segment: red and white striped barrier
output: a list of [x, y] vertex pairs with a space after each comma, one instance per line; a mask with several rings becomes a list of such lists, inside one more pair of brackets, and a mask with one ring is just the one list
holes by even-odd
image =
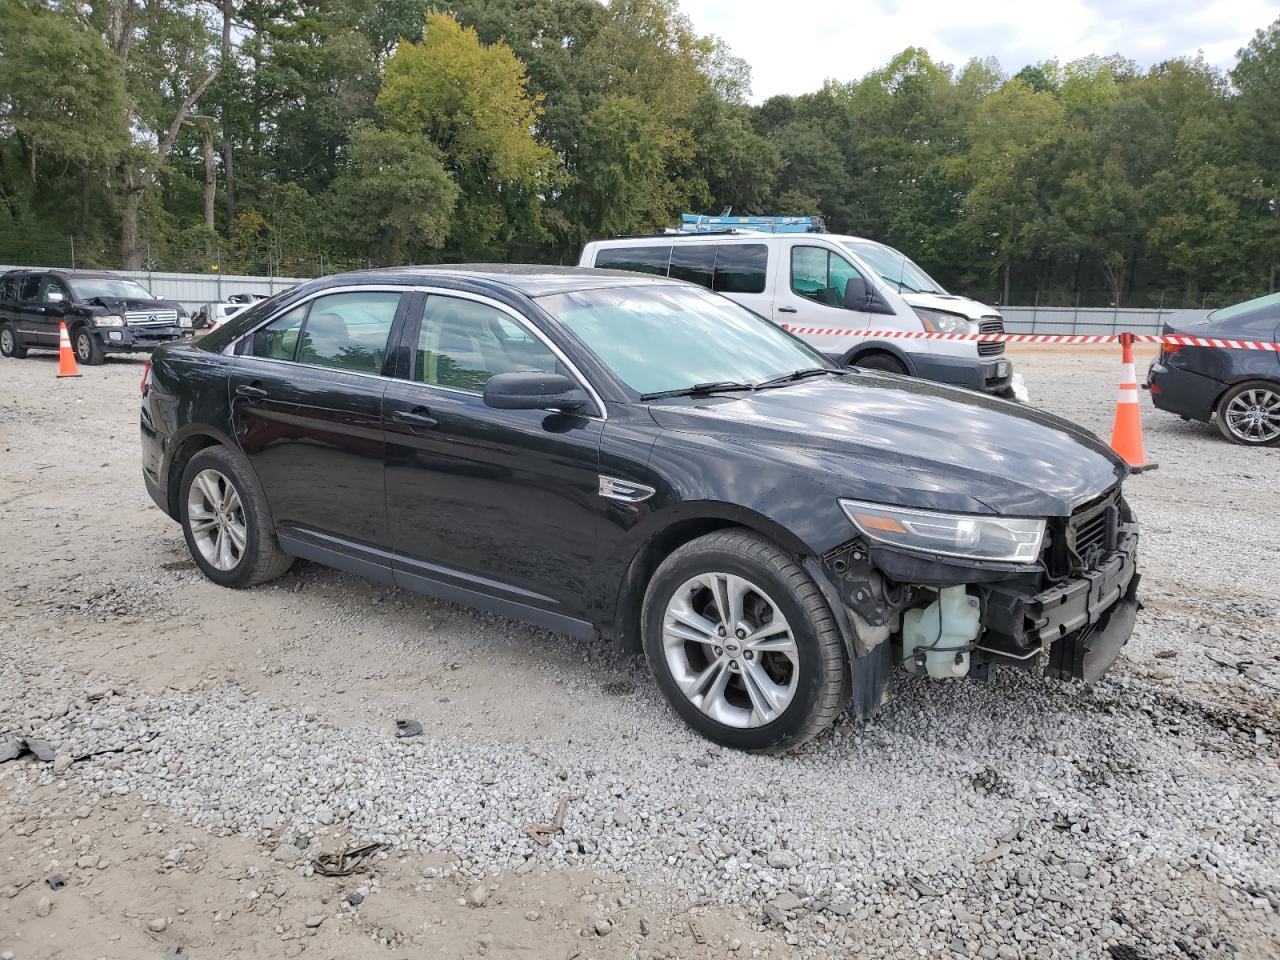
[[[890, 339], [970, 341], [1037, 344], [1048, 343], [1077, 345], [1119, 343], [1123, 335], [1000, 334], [970, 334], [874, 329], [867, 330], [800, 326], [781, 324], [782, 328], [798, 335], [831, 336], [860, 336], [872, 340]], [[1280, 342], [1246, 341], [1178, 335], [1131, 334], [1132, 342], [1184, 347], [1209, 347], [1280, 352]]]

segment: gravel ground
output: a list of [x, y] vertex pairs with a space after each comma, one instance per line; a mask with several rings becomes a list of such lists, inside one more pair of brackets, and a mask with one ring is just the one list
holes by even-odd
[[[1143, 614], [1121, 662], [1090, 691], [1008, 670], [986, 685], [902, 679], [875, 723], [842, 723], [792, 757], [760, 758], [719, 750], [690, 734], [659, 698], [639, 660], [303, 563], [274, 585], [234, 594], [203, 580], [187, 557], [179, 529], [151, 506], [138, 476], [135, 393], [141, 363], [120, 359], [63, 382], [44, 358], [0, 363], [0, 751], [7, 735], [47, 739], [59, 758], [45, 765], [26, 757], [0, 766], [0, 958], [158, 955], [177, 943], [196, 956], [445, 956], [682, 957], [1275, 957], [1280, 955], [1280, 606], [1273, 575], [1280, 557], [1280, 452], [1232, 448], [1213, 429], [1145, 409], [1147, 452], [1161, 469], [1130, 480], [1128, 495], [1143, 522]], [[1107, 434], [1119, 364], [1111, 351], [1014, 351], [1034, 402]], [[388, 844], [366, 873], [344, 883], [313, 875], [312, 855], [372, 840]], [[563, 832], [540, 848], [522, 827], [550, 820], [562, 796], [571, 796]], [[394, 720], [415, 717], [427, 733], [398, 740]], [[63, 872], [69, 888], [51, 893], [43, 879]]]

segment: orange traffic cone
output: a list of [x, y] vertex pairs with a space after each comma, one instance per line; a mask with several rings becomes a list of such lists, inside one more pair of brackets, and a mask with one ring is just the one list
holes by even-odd
[[59, 322], [59, 367], [57, 375], [59, 378], [68, 377], [79, 377], [80, 375], [65, 322]]
[[1118, 392], [1111, 442], [1112, 449], [1127, 462], [1134, 473], [1154, 469], [1157, 465], [1146, 462], [1141, 426], [1141, 412], [1132, 347], [1133, 338], [1131, 333], [1121, 333], [1123, 373]]

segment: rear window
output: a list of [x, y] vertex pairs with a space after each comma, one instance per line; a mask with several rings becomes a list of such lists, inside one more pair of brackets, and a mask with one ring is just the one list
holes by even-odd
[[15, 292], [16, 284], [14, 278], [10, 277], [0, 278], [0, 300], [11, 300], [15, 298]]
[[672, 250], [672, 245], [654, 245], [652, 246], [625, 246], [605, 249], [598, 251], [595, 264], [597, 268], [617, 269], [663, 276], [667, 276]]
[[712, 243], [692, 243], [673, 246], [670, 263], [670, 278], [696, 283], [708, 289], [712, 287], [717, 244]]
[[762, 293], [765, 288], [768, 249], [766, 244], [726, 244], [719, 244], [714, 269], [714, 291], [724, 293], [739, 293], [743, 294]]
[[1230, 331], [1243, 335], [1263, 337], [1269, 340], [1280, 323], [1280, 293], [1274, 293], [1214, 311], [1207, 318], [1209, 322], [1222, 324]]
[[19, 299], [26, 301], [34, 301], [37, 299], [41, 276], [37, 275], [28, 275], [22, 278], [19, 294]]

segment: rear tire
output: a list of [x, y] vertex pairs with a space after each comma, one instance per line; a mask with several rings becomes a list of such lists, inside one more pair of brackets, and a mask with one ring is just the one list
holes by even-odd
[[658, 568], [647, 587], [641, 615], [643, 646], [655, 680], [672, 706], [691, 727], [710, 740], [741, 750], [773, 754], [794, 749], [829, 727], [847, 702], [849, 690], [846, 650], [831, 612], [817, 587], [796, 561], [770, 541], [748, 530], [731, 528], [706, 535], [677, 548]]
[[180, 520], [191, 555], [204, 574], [215, 583], [232, 588], [248, 587], [278, 578], [290, 568], [294, 558], [281, 550], [275, 536], [266, 500], [256, 479], [242, 458], [225, 447], [213, 446], [199, 451], [188, 463], [183, 473], [179, 491]]
[[10, 323], [0, 325], [0, 355], [7, 358], [22, 359], [27, 356], [27, 348], [19, 344], [16, 330]]
[[72, 335], [72, 344], [78, 363], [90, 366], [101, 365], [105, 358], [102, 346], [90, 327], [86, 325], [80, 325]]
[[1280, 445], [1280, 384], [1264, 381], [1250, 381], [1232, 387], [1220, 399], [1216, 408], [1216, 421], [1220, 433], [1231, 442], [1245, 446], [1262, 447]]
[[883, 353], [871, 353], [859, 359], [851, 365], [863, 369], [880, 371], [904, 375], [908, 373], [904, 364], [893, 356]]

